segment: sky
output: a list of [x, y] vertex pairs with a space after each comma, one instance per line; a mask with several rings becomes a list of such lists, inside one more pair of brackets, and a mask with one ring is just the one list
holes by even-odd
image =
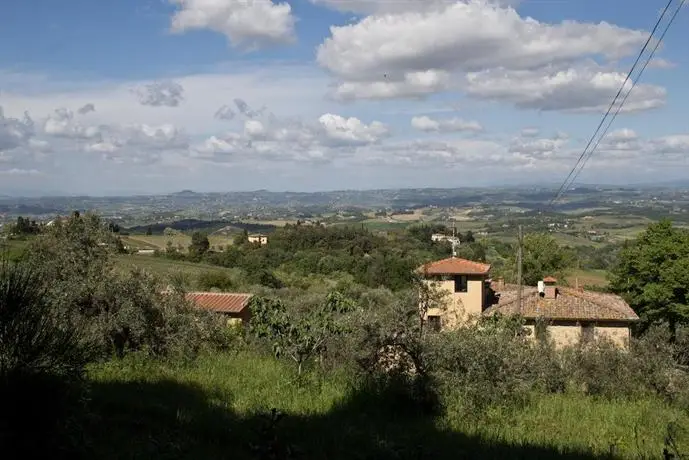
[[[96, 1], [10, 0], [0, 6], [0, 77], [0, 194], [117, 194], [256, 190], [297, 191], [352, 189], [560, 184], [574, 165], [618, 90], [665, 4], [665, 0], [143, 0]], [[689, 177], [689, 52], [684, 45], [689, 35], [689, 8], [682, 8], [655, 56], [578, 179], [582, 183], [626, 184], [673, 181]]]

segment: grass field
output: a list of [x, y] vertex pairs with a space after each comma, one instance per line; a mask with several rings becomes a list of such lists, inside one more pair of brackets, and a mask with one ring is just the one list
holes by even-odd
[[[553, 395], [537, 398], [524, 408], [508, 412], [495, 411], [478, 415], [477, 420], [467, 421], [457, 414], [451, 403], [446, 415], [435, 417], [408, 410], [390, 394], [365, 392], [344, 374], [308, 375], [300, 384], [291, 365], [245, 352], [204, 357], [194, 365], [168, 365], [132, 359], [93, 366], [89, 371], [93, 423], [88, 424], [83, 435], [89, 448], [88, 458], [112, 459], [185, 458], [304, 458], [335, 459], [479, 458], [530, 459], [661, 458], [668, 425], [689, 426], [688, 415], [654, 399], [631, 401], [606, 401], [570, 394]], [[266, 416], [273, 407], [284, 415], [276, 422]], [[687, 446], [686, 437], [680, 430], [679, 447]]]
[[114, 256], [115, 266], [122, 270], [128, 270], [132, 268], [139, 268], [144, 270], [159, 277], [165, 282], [169, 282], [172, 277], [183, 277], [189, 281], [191, 289], [197, 289], [196, 283], [199, 275], [205, 272], [222, 272], [236, 277], [236, 270], [206, 264], [183, 261], [179, 261], [150, 255], [134, 255], [118, 255]]
[[566, 277], [568, 284], [573, 287], [577, 285], [580, 287], [588, 286], [588, 285], [604, 287], [608, 285], [608, 281], [607, 277], [608, 273], [606, 270], [576, 270]]
[[[172, 236], [160, 235], [130, 235], [122, 238], [124, 244], [133, 248], [140, 249], [165, 249], [168, 242], [170, 240], [175, 248], [181, 246], [185, 251], [191, 242], [191, 236], [183, 234], [177, 234]], [[211, 247], [231, 245], [233, 242], [233, 236], [213, 235], [208, 236]]]

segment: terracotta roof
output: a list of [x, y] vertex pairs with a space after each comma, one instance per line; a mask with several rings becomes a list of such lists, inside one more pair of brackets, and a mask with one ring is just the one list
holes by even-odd
[[479, 274], [484, 275], [488, 273], [490, 269], [490, 265], [459, 258], [448, 258], [446, 259], [440, 260], [428, 263], [418, 268], [417, 272], [424, 274], [429, 274], [433, 275], [440, 274]]
[[198, 292], [190, 292], [185, 295], [186, 299], [194, 303], [197, 308], [222, 313], [240, 313], [247, 305], [253, 294], [235, 293]]
[[533, 319], [541, 317], [556, 320], [624, 321], [636, 321], [640, 318], [623, 299], [616, 295], [559, 287], [557, 297], [553, 299], [547, 299], [540, 296], [536, 288], [530, 287], [524, 287], [522, 297], [522, 307], [520, 312], [517, 300], [517, 285], [508, 285], [503, 289], [496, 291], [499, 296], [498, 302], [492, 305], [483, 312], [484, 316], [498, 313], [507, 315], [512, 314], [520, 314], [526, 318]]
[[557, 281], [557, 279], [551, 276], [547, 276], [549, 277], [546, 277], [542, 280], [546, 283], [556, 283]]

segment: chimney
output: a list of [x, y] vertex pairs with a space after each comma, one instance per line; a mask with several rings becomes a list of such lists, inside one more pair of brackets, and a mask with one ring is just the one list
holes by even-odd
[[553, 277], [548, 276], [543, 279], [544, 289], [544, 298], [549, 299], [555, 299], [557, 296], [557, 285], [556, 287], [557, 280]]

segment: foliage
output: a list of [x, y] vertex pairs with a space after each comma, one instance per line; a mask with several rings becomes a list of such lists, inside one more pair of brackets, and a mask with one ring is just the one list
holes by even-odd
[[[538, 281], [547, 276], [554, 276], [562, 278], [567, 270], [571, 268], [573, 258], [569, 250], [561, 247], [551, 235], [543, 233], [529, 233], [524, 236], [522, 248], [523, 257], [522, 262], [523, 283], [527, 285], [536, 285]], [[516, 262], [517, 248], [515, 247], [511, 260], [510, 265], [516, 268]]]
[[441, 387], [444, 398], [460, 396], [462, 409], [466, 417], [475, 418], [491, 407], [518, 407], [524, 405], [535, 391], [546, 392], [561, 390], [563, 375], [551, 347], [532, 343], [528, 338], [523, 327], [523, 321], [516, 317], [504, 317], [494, 316], [486, 318], [471, 326], [435, 336], [431, 349], [431, 371]]
[[18, 216], [15, 224], [10, 226], [10, 233], [16, 235], [20, 236], [33, 235], [40, 233], [41, 229], [38, 223], [34, 220], [20, 216]]
[[78, 401], [79, 391], [85, 365], [91, 356], [91, 348], [83, 340], [78, 329], [67, 322], [52, 309], [38, 272], [23, 264], [14, 264], [0, 260], [0, 407], [0, 444], [11, 451], [18, 448], [27, 455], [36, 447], [36, 440], [40, 437], [40, 444], [51, 443], [51, 438], [59, 424]]
[[674, 334], [677, 324], [689, 322], [689, 232], [683, 229], [674, 228], [669, 220], [664, 220], [651, 226], [635, 240], [624, 245], [620, 252], [618, 262], [612, 271], [610, 287], [613, 291], [621, 295], [640, 316], [644, 327], [662, 321], [667, 322]]
[[563, 352], [563, 368], [568, 376], [570, 388], [592, 396], [600, 396], [610, 398], [637, 398], [651, 395], [674, 401], [683, 399], [689, 389], [687, 376], [675, 370], [674, 347], [669, 342], [669, 336], [667, 329], [653, 328], [641, 339], [632, 341], [630, 352], [622, 352], [612, 344], [600, 339], [593, 344], [569, 348]]
[[228, 274], [218, 271], [204, 271], [198, 277], [197, 284], [200, 290], [209, 291], [213, 289], [217, 289], [223, 291], [231, 291], [235, 286], [235, 282]]
[[216, 327], [212, 322], [202, 321], [179, 294], [163, 294], [156, 278], [142, 271], [121, 272], [113, 270], [110, 255], [117, 250], [114, 243], [119, 240], [112, 235], [97, 216], [87, 214], [82, 216], [74, 215], [64, 223], [57, 223], [33, 241], [27, 255], [27, 262], [39, 275], [39, 279], [46, 290], [50, 303], [62, 316], [78, 326], [87, 335], [90, 342], [96, 345], [101, 356], [121, 355], [133, 351], [140, 351], [159, 356], [192, 356], [204, 347], [205, 330]]
[[192, 259], [199, 259], [208, 251], [210, 247], [210, 243], [206, 234], [196, 231], [192, 233], [191, 239], [191, 243], [188, 248], [189, 254]]
[[[624, 459], [661, 458], [668, 424], [689, 428], [689, 418], [686, 413], [655, 398], [606, 400], [570, 393], [539, 395], [523, 407], [512, 409], [488, 409], [467, 419], [459, 393], [446, 395], [446, 414], [435, 416], [406, 411], [395, 393], [381, 389], [375, 392], [341, 371], [307, 374], [295, 380], [296, 369], [288, 363], [250, 351], [235, 353], [217, 353], [202, 356], [194, 366], [128, 358], [92, 366], [90, 373], [92, 418], [77, 427], [80, 439], [84, 439], [85, 458], [128, 459], [165, 458], [218, 458], [255, 459], [257, 454], [253, 446], [291, 446], [296, 458], [331, 459], [408, 459], [429, 458], [578, 459], [611, 458]], [[274, 409], [283, 416], [275, 430], [265, 433], [263, 415]], [[676, 440], [680, 450], [686, 450], [689, 439], [686, 432], [678, 430]]]
[[234, 245], [227, 245], [223, 251], [205, 250], [202, 257], [196, 252], [192, 251], [186, 256], [174, 250], [166, 251], [165, 256], [176, 259], [189, 259], [226, 267], [240, 268], [245, 271], [250, 282], [278, 289], [284, 285], [275, 275], [276, 270], [295, 276], [308, 276], [316, 273], [336, 277], [344, 273], [352, 275], [357, 283], [374, 288], [384, 286], [396, 290], [408, 289], [411, 279], [411, 271], [430, 258], [449, 256], [449, 252], [444, 245], [433, 244], [430, 240], [423, 242], [405, 233], [387, 237], [375, 235], [365, 228], [341, 226], [326, 227], [320, 226], [288, 225], [273, 232], [267, 245], [247, 244], [245, 234], [238, 234]]
[[266, 339], [270, 341], [276, 357], [284, 355], [292, 359], [297, 365], [300, 376], [304, 364], [313, 357], [321, 354], [325, 349], [328, 339], [346, 332], [340, 320], [341, 316], [353, 310], [355, 306], [352, 301], [339, 293], [335, 292], [328, 295], [318, 308], [301, 315], [293, 311], [288, 310], [280, 300], [256, 296], [252, 298], [249, 307], [252, 311], [251, 330], [257, 337]]

